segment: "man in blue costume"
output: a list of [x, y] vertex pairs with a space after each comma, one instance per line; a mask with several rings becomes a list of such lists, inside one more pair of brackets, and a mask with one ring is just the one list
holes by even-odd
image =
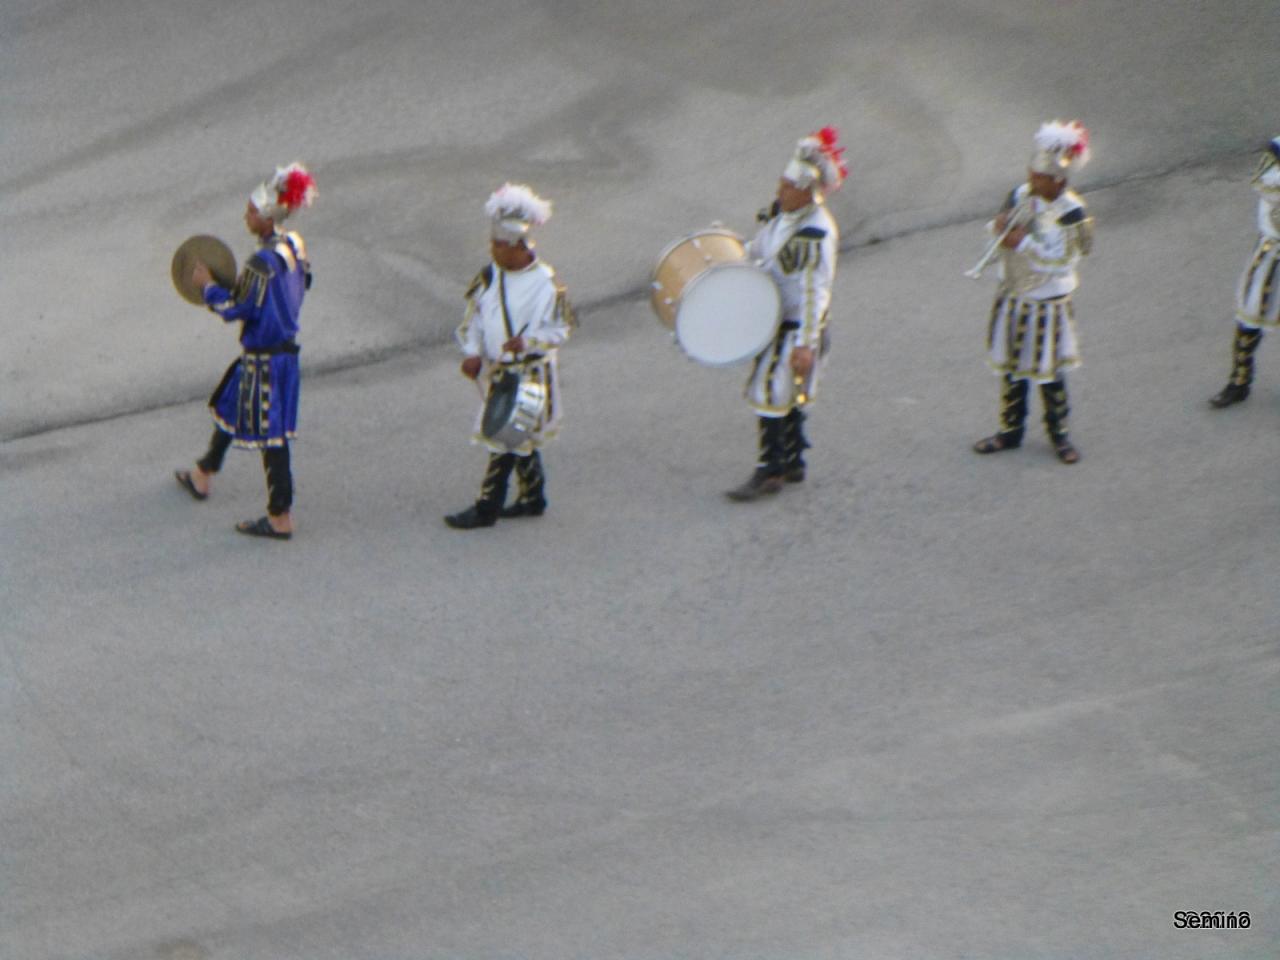
[[247, 535], [286, 540], [291, 538], [293, 489], [288, 442], [295, 437], [299, 394], [298, 319], [303, 299], [312, 279], [304, 242], [297, 232], [281, 232], [278, 227], [295, 209], [310, 205], [316, 194], [314, 179], [300, 163], [281, 169], [252, 193], [243, 218], [248, 230], [259, 238], [261, 246], [245, 264], [233, 291], [216, 284], [206, 264], [196, 262], [192, 275], [210, 309], [228, 322], [241, 322], [242, 355], [229, 368], [209, 401], [216, 426], [208, 450], [192, 470], [175, 471], [176, 481], [198, 501], [208, 498], [212, 476], [219, 471], [229, 446], [261, 450], [268, 491], [267, 515], [235, 525], [238, 531]]

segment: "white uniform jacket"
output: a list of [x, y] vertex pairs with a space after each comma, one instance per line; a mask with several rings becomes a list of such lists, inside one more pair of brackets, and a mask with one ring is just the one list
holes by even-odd
[[[1002, 291], [1023, 299], [1046, 300], [1068, 295], [1078, 287], [1077, 265], [1092, 249], [1092, 221], [1088, 216], [1082, 199], [1071, 190], [1065, 190], [1052, 202], [1030, 194], [1029, 184], [1021, 184], [1010, 196], [1010, 207], [1029, 202], [1033, 205], [1034, 216], [1028, 225], [1027, 235], [1015, 250], [1002, 250], [999, 267]], [[994, 234], [994, 220], [987, 226]]]
[[1237, 288], [1236, 319], [1247, 328], [1280, 327], [1280, 166], [1271, 166], [1255, 180], [1254, 187], [1260, 194], [1257, 209], [1258, 239], [1241, 275]]
[[777, 337], [756, 358], [745, 392], [749, 402], [761, 416], [781, 416], [813, 399], [820, 365], [816, 361], [808, 377], [798, 383], [790, 368], [791, 353], [797, 345], [812, 348], [819, 359], [825, 354], [828, 314], [835, 275], [839, 240], [838, 227], [825, 205], [819, 201], [800, 210], [771, 216], [747, 245], [746, 255], [767, 270], [779, 288], [783, 319]]
[[[481, 358], [485, 363], [480, 381], [487, 386], [497, 372], [509, 368], [545, 386], [547, 403], [526, 447], [514, 451], [525, 456], [555, 433], [560, 422], [561, 402], [557, 370], [557, 348], [568, 339], [573, 323], [572, 310], [551, 266], [538, 259], [531, 265], [519, 271], [505, 271], [492, 262], [477, 275], [466, 293], [466, 314], [455, 336], [465, 356]], [[484, 409], [482, 403], [473, 440], [503, 454], [508, 448], [485, 439], [479, 429]], [[503, 350], [503, 344], [518, 335], [525, 339], [525, 351], [517, 357]]]

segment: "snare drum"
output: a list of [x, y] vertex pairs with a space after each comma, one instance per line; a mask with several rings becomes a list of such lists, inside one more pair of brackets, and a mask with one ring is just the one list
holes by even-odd
[[501, 371], [492, 381], [482, 414], [481, 430], [482, 436], [514, 451], [526, 444], [535, 433], [546, 408], [547, 394], [544, 385], [513, 370]]
[[707, 229], [678, 240], [662, 252], [651, 278], [651, 303], [660, 321], [670, 330], [685, 353], [696, 361], [711, 366], [728, 366], [748, 360], [761, 351], [773, 338], [780, 318], [781, 304], [776, 284], [766, 271], [746, 259], [744, 242], [734, 233], [721, 229]]

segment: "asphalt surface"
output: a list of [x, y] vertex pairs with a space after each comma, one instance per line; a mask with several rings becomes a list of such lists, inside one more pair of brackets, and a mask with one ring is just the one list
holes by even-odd
[[[1232, 288], [1253, 239], [1251, 176], [1257, 145], [1280, 129], [1266, 65], [1280, 26], [1272, 3], [861, 4], [683, 5], [316, 3], [33, 3], [10, 0], [0, 12], [0, 263], [0, 719], [0, 958], [78, 960], [521, 958], [1272, 958], [1280, 941], [1275, 557], [1280, 364], [1268, 339], [1251, 401], [1221, 413], [1205, 404], [1229, 371]], [[755, 426], [739, 395], [745, 370], [706, 370], [681, 357], [640, 295], [654, 256], [671, 239], [715, 219], [748, 230], [797, 136], [826, 121], [845, 130], [855, 173], [831, 204], [844, 230], [830, 366], [813, 411], [810, 480], [763, 504], [732, 505], [720, 494], [750, 471]], [[250, 188], [275, 165], [299, 157], [317, 172], [321, 201], [300, 218], [318, 278], [304, 311], [302, 436], [294, 448], [297, 536], [288, 544], [249, 541], [230, 529], [264, 505], [258, 459], [233, 452], [209, 502], [194, 504], [170, 477], [201, 452], [210, 428], [202, 401], [235, 351], [234, 334], [172, 293], [167, 259], [185, 235], [213, 231], [248, 252], [238, 219]], [[477, 399], [448, 343], [464, 285], [485, 258], [484, 197], [503, 179], [529, 180], [557, 204], [539, 245], [582, 308], [580, 328], [562, 353], [567, 427], [546, 453], [552, 506], [545, 517], [462, 535], [439, 520], [474, 497], [485, 457], [466, 442]], [[1034, 421], [1021, 451], [978, 459], [968, 445], [995, 426], [997, 384], [981, 358], [992, 285], [961, 276], [983, 249], [980, 219], [1021, 174], [1039, 120], [1080, 115], [1093, 129], [1096, 158], [1080, 180], [1099, 232], [1076, 304], [1085, 366], [1070, 378], [1078, 466], [1059, 465]], [[1248, 930], [1178, 930], [1174, 911], [1248, 911]]]

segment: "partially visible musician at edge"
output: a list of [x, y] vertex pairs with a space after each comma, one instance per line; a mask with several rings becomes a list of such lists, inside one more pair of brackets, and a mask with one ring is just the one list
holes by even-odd
[[1226, 387], [1209, 400], [1214, 408], [1224, 408], [1247, 399], [1254, 376], [1254, 355], [1263, 337], [1264, 328], [1280, 328], [1280, 136], [1271, 138], [1265, 149], [1251, 184], [1259, 195], [1256, 216], [1258, 237], [1237, 286], [1232, 372]]
[[[574, 316], [552, 266], [539, 259], [529, 235], [532, 229], [549, 221], [552, 205], [525, 185], [506, 183], [490, 196], [484, 208], [491, 221], [491, 262], [476, 276], [466, 293], [466, 313], [456, 335], [465, 357], [460, 371], [471, 380], [482, 378], [491, 385], [496, 375], [509, 369], [544, 387], [546, 400], [526, 442], [514, 450], [484, 436], [482, 429], [485, 408], [482, 402], [473, 441], [490, 449], [488, 464], [477, 501], [467, 509], [445, 517], [445, 522], [455, 530], [493, 526], [499, 518], [540, 517], [547, 507], [546, 480], [539, 448], [556, 433], [560, 422], [561, 400], [557, 372], [557, 349], [570, 335]], [[514, 468], [519, 491], [512, 505], [506, 505], [509, 478]]]
[[191, 471], [175, 471], [176, 479], [197, 501], [209, 496], [212, 476], [220, 471], [228, 446], [261, 450], [268, 494], [267, 515], [235, 525], [239, 533], [282, 540], [292, 538], [293, 485], [288, 441], [295, 439], [300, 386], [297, 337], [302, 300], [311, 283], [310, 266], [302, 237], [296, 232], [281, 232], [279, 226], [296, 210], [312, 203], [316, 195], [315, 181], [305, 167], [296, 163], [276, 171], [275, 175], [252, 192], [243, 218], [249, 231], [257, 237], [261, 246], [244, 265], [233, 291], [218, 285], [205, 264], [197, 262], [191, 275], [202, 289], [206, 305], [228, 322], [241, 322], [242, 355], [230, 366], [210, 401], [215, 427], [208, 450]]
[[828, 346], [827, 324], [838, 251], [838, 228], [823, 198], [840, 187], [848, 174], [835, 128], [828, 126], [800, 140], [780, 179], [775, 202], [758, 217], [764, 222], [746, 248], [746, 258], [760, 263], [778, 284], [783, 316], [775, 339], [756, 356], [744, 395], [758, 416], [759, 454], [755, 471], [742, 485], [727, 492], [729, 499], [746, 502], [779, 492], [785, 484], [804, 481], [806, 468], [803, 452], [809, 445], [804, 433], [805, 409], [814, 398], [820, 364]]
[[[985, 454], [1014, 449], [1022, 444], [1029, 403], [1029, 383], [1039, 383], [1047, 433], [1056, 455], [1064, 463], [1075, 464], [1081, 455], [1068, 436], [1069, 407], [1065, 373], [1080, 364], [1071, 295], [1078, 285], [1077, 264], [1092, 248], [1093, 223], [1080, 196], [1067, 187], [1068, 179], [1089, 159], [1089, 134], [1080, 121], [1053, 121], [1039, 126], [1027, 181], [1010, 194], [1003, 209], [988, 226], [998, 240], [1000, 284], [988, 327], [988, 363], [1003, 380], [999, 431], [974, 443], [974, 451]], [[981, 265], [969, 274], [976, 277]]]

